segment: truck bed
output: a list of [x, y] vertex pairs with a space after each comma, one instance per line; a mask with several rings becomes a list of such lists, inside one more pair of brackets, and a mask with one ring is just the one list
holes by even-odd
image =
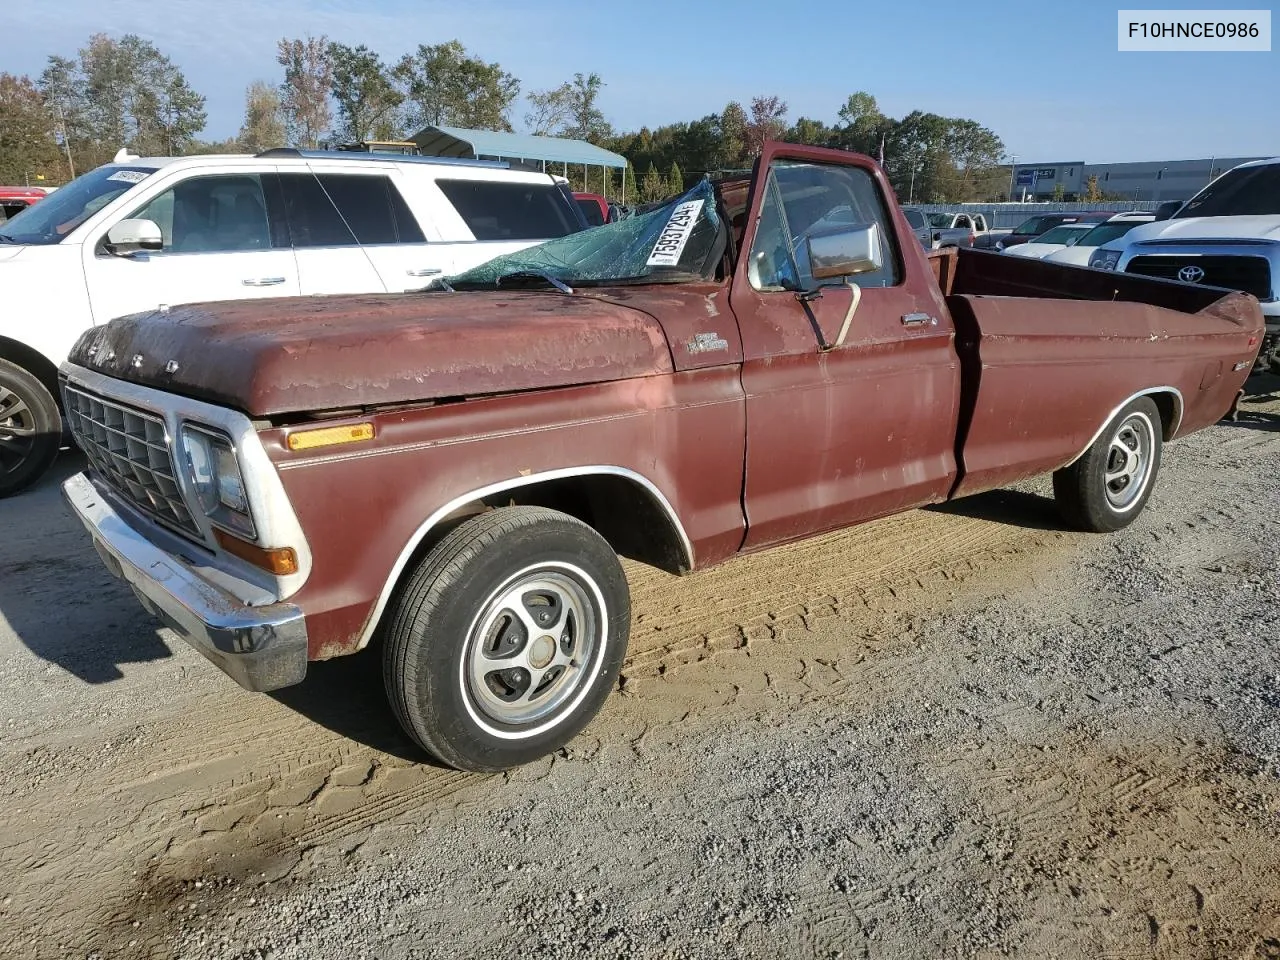
[[[1159, 397], [1167, 440], [1212, 423], [1231, 402], [1233, 365], [1257, 346], [1256, 306], [1247, 294], [965, 249], [933, 252], [928, 258], [954, 320], [962, 386], [956, 450], [961, 476], [952, 496], [977, 493], [1061, 467], [1089, 446], [1099, 422], [1099, 406], [1118, 407], [1132, 396], [1131, 384], [1140, 379], [1172, 389]], [[1154, 360], [1151, 341], [1172, 341]], [[1092, 305], [1106, 302], [1105, 311]]]

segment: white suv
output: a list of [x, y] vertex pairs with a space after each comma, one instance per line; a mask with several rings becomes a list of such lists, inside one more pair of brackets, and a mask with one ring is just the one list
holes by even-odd
[[1244, 163], [1219, 176], [1164, 220], [1140, 226], [1095, 249], [1087, 266], [1249, 292], [1260, 301], [1267, 327], [1254, 367], [1280, 373], [1280, 157]]
[[0, 319], [0, 497], [20, 490], [42, 475], [57, 453], [63, 425], [57, 403], [57, 368], [83, 330], [116, 317], [178, 303], [324, 294], [403, 292], [424, 289], [436, 278], [460, 272], [502, 254], [583, 229], [587, 226], [563, 178], [511, 168], [505, 163], [277, 148], [254, 156], [200, 156], [180, 158], [122, 158], [87, 173], [0, 226], [0, 289], [7, 291]]

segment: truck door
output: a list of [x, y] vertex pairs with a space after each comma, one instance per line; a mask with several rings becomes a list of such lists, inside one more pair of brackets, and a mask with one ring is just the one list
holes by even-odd
[[[883, 178], [872, 166], [830, 150], [778, 146], [766, 150], [757, 169], [743, 249], [731, 290], [731, 304], [740, 325], [744, 358], [742, 377], [746, 398], [747, 444], [744, 501], [748, 524], [745, 549], [792, 539], [945, 498], [957, 472], [954, 451], [959, 393], [959, 369], [950, 319], [923, 252], [916, 249], [907, 225]], [[882, 243], [882, 267], [842, 279], [857, 282], [861, 296], [842, 345], [835, 344], [855, 294], [847, 282], [815, 281], [809, 268], [806, 238], [862, 224], [876, 224]]]

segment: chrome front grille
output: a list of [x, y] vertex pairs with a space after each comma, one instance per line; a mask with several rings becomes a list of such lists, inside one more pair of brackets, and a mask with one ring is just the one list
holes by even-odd
[[180, 533], [199, 539], [200, 533], [185, 503], [177, 481], [173, 452], [161, 417], [98, 396], [65, 382], [63, 389], [67, 416], [74, 438], [102, 479], [142, 512]]

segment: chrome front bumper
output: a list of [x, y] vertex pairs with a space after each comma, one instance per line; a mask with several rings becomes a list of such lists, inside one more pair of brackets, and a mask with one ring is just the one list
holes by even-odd
[[110, 571], [130, 585], [144, 607], [248, 691], [268, 691], [302, 682], [307, 670], [307, 633], [303, 614], [297, 606], [284, 602], [257, 607], [245, 605], [195, 575], [178, 559], [156, 546], [127, 523], [84, 472], [72, 477], [63, 484], [64, 496], [91, 536], [94, 546]]

